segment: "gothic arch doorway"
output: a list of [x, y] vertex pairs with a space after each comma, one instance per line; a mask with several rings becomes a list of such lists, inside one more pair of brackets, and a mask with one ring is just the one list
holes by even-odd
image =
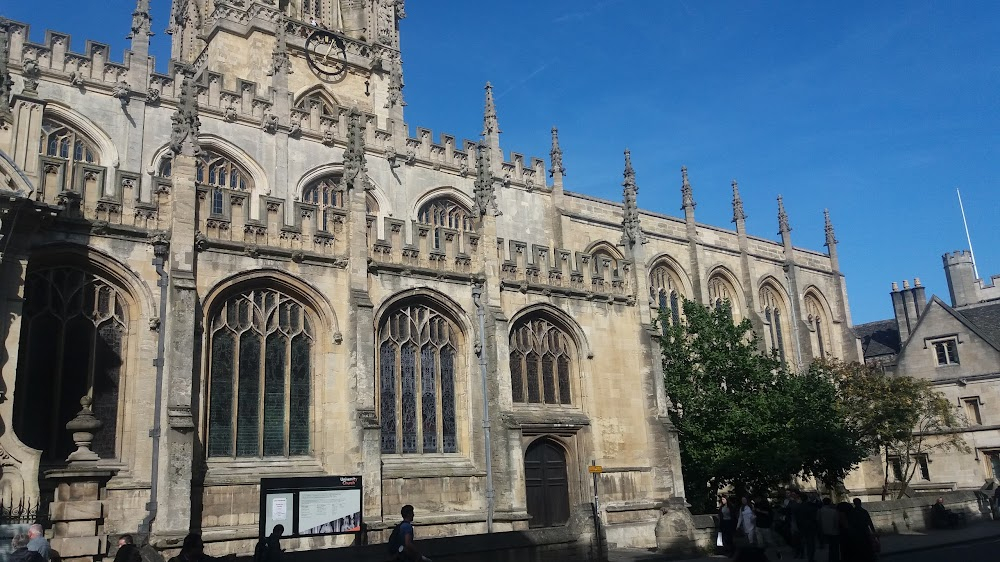
[[565, 524], [569, 518], [569, 494], [566, 464], [566, 457], [564, 449], [549, 439], [540, 439], [529, 445], [525, 453], [525, 478], [527, 509], [530, 516], [529, 526], [534, 527], [551, 527]]

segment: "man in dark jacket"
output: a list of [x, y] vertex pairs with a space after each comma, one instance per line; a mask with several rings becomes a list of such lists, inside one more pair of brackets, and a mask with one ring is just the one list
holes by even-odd
[[142, 562], [142, 558], [138, 547], [134, 543], [133, 536], [126, 534], [119, 537], [118, 544], [118, 549], [113, 562]]
[[9, 556], [9, 562], [44, 562], [42, 557], [37, 551], [29, 551], [27, 547], [29, 539], [26, 535], [19, 533], [12, 538], [11, 545], [12, 551]]
[[799, 502], [794, 511], [795, 521], [803, 549], [808, 562], [815, 562], [816, 541], [818, 529], [817, 515], [819, 508], [811, 498], [807, 498], [803, 493], [799, 492], [798, 497]]

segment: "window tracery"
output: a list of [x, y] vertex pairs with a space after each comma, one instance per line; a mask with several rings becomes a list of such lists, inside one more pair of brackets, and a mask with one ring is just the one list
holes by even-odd
[[768, 338], [767, 345], [773, 350], [777, 351], [782, 362], [786, 361], [785, 338], [785, 320], [783, 300], [771, 285], [765, 285], [760, 292], [760, 300], [763, 308]]
[[510, 339], [510, 362], [512, 398], [515, 403], [536, 403], [570, 405], [572, 401], [571, 380], [572, 359], [574, 347], [570, 338], [562, 329], [542, 318], [529, 318], [518, 323], [512, 331]]
[[434, 249], [441, 249], [441, 235], [440, 228], [448, 228], [463, 232], [473, 231], [472, 213], [462, 204], [447, 196], [443, 196], [432, 199], [421, 206], [418, 212], [418, 223], [434, 226]]
[[312, 322], [304, 306], [292, 297], [273, 289], [259, 288], [246, 291], [229, 298], [215, 310], [210, 323], [208, 390], [209, 395], [208, 456], [238, 458], [307, 455], [310, 451], [310, 418], [312, 357], [315, 338]]
[[413, 303], [399, 308], [387, 315], [379, 329], [378, 342], [379, 407], [381, 430], [381, 449], [383, 453], [457, 453], [456, 395], [455, 390], [458, 367], [458, 333], [452, 322], [435, 310], [423, 304]]
[[[318, 108], [320, 116], [335, 117], [339, 115], [336, 104], [331, 101], [328, 96], [318, 90], [312, 90], [301, 96], [294, 104], [294, 108], [311, 114], [313, 108]], [[313, 0], [318, 10], [319, 0]], [[318, 13], [316, 18], [319, 19]]]
[[829, 340], [830, 334], [829, 325], [826, 317], [825, 310], [816, 295], [810, 293], [805, 296], [805, 307], [807, 315], [807, 324], [811, 332], [811, 342], [814, 347], [814, 356], [818, 358], [826, 358], [831, 352], [831, 348]]
[[708, 294], [710, 307], [718, 308], [728, 304], [728, 313], [731, 320], [737, 322], [742, 319], [742, 315], [739, 309], [735, 286], [722, 274], [716, 273], [711, 276], [708, 282]]
[[682, 284], [674, 271], [665, 264], [661, 264], [652, 269], [650, 276], [650, 299], [661, 313], [669, 312], [671, 323], [677, 325], [681, 320], [681, 302], [684, 297]]
[[594, 278], [601, 278], [608, 281], [618, 279], [620, 275], [619, 265], [617, 257], [607, 250], [603, 248], [599, 248], [592, 252], [593, 272]]
[[43, 451], [43, 458], [62, 461], [74, 448], [65, 426], [81, 409], [80, 399], [85, 395], [91, 397], [94, 415], [104, 424], [96, 433], [91, 449], [104, 458], [115, 458], [120, 383], [124, 365], [128, 332], [128, 306], [123, 294], [106, 279], [88, 271], [71, 267], [57, 267], [29, 273], [26, 280], [18, 372], [18, 398], [15, 402], [15, 431], [26, 444]]
[[[251, 191], [253, 187], [253, 181], [249, 173], [233, 159], [211, 149], [203, 148], [196, 161], [196, 182], [209, 187], [210, 191], [210, 212], [214, 215], [221, 215], [225, 213], [226, 190], [241, 191]], [[172, 177], [172, 155], [168, 154], [162, 157], [157, 167], [157, 172], [160, 177], [167, 178]]]
[[92, 141], [81, 133], [68, 126], [49, 117], [44, 119], [42, 123], [39, 153], [46, 156], [62, 158], [72, 162], [82, 162], [99, 164], [99, 153]]

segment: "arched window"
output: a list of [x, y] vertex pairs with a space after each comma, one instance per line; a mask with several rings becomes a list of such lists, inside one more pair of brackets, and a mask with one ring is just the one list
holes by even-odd
[[513, 402], [520, 403], [571, 404], [571, 366], [574, 347], [571, 340], [564, 330], [541, 318], [529, 318], [518, 323], [512, 331], [510, 341], [510, 363], [512, 394]]
[[[314, 108], [318, 110], [320, 116], [336, 117], [339, 113], [336, 105], [325, 92], [318, 89], [310, 91], [299, 97], [294, 104], [294, 108], [310, 113]], [[318, 9], [320, 0], [304, 0], [307, 2], [314, 2]], [[319, 13], [315, 17], [319, 20]]]
[[[252, 178], [246, 170], [232, 159], [210, 149], [202, 149], [196, 161], [196, 182], [210, 188], [210, 212], [215, 215], [224, 214], [226, 198], [226, 190], [243, 191], [250, 191], [254, 188]], [[172, 155], [168, 153], [162, 157], [157, 167], [157, 172], [160, 177], [169, 178], [172, 174]]]
[[465, 206], [449, 197], [445, 196], [435, 198], [422, 205], [418, 212], [418, 222], [434, 226], [434, 249], [441, 249], [440, 227], [452, 229], [462, 232], [473, 231], [472, 213]]
[[420, 303], [413, 303], [398, 308], [387, 315], [380, 325], [378, 333], [378, 348], [379, 398], [381, 428], [381, 449], [383, 453], [453, 453], [457, 451], [456, 395], [455, 388], [458, 365], [458, 331], [452, 322], [434, 309]]
[[784, 322], [784, 301], [779, 295], [778, 291], [768, 284], [763, 287], [760, 292], [760, 299], [764, 314], [768, 339], [767, 343], [770, 348], [777, 351], [781, 360], [786, 362], [786, 352], [784, 344], [786, 338]]
[[301, 9], [301, 17], [304, 21], [308, 21], [312, 25], [316, 25], [320, 23], [322, 14], [322, 0], [302, 0]]
[[814, 356], [818, 358], [824, 358], [831, 354], [831, 347], [828, 340], [830, 333], [824, 307], [815, 294], [810, 293], [804, 298], [807, 317], [807, 323], [811, 332], [811, 340], [814, 351]]
[[671, 322], [676, 325], [680, 322], [681, 314], [681, 302], [684, 297], [683, 288], [678, 276], [671, 268], [663, 263], [653, 268], [650, 277], [650, 297], [653, 304], [661, 313], [669, 311]]
[[62, 158], [74, 162], [82, 162], [99, 164], [99, 153], [92, 141], [85, 136], [66, 125], [47, 116], [42, 122], [41, 135], [39, 153], [51, 157]]
[[209, 457], [266, 457], [305, 455], [310, 453], [310, 416], [312, 357], [315, 335], [309, 314], [300, 302], [281, 292], [267, 288], [245, 291], [229, 298], [213, 311], [209, 329], [209, 367], [208, 380], [209, 410], [207, 448]]
[[709, 278], [708, 287], [709, 303], [716, 308], [727, 306], [730, 318], [735, 322], [739, 321], [742, 317], [741, 311], [738, 308], [735, 286], [723, 274], [715, 273]]
[[122, 293], [107, 280], [91, 272], [69, 267], [56, 267], [29, 272], [26, 281], [14, 410], [15, 432], [25, 444], [43, 451], [43, 459], [63, 461], [74, 449], [71, 435], [64, 427], [81, 409], [81, 397], [91, 397], [94, 415], [104, 424], [96, 434], [91, 448], [103, 458], [116, 458], [116, 439], [120, 381], [123, 370], [128, 330], [128, 307]]
[[337, 208], [344, 209], [344, 192], [339, 186], [340, 176], [329, 176], [310, 183], [304, 190], [303, 195], [304, 202], [316, 205], [319, 219], [317, 226], [321, 231], [330, 231], [332, 216], [330, 209]]
[[613, 253], [604, 248], [599, 247], [592, 252], [593, 272], [593, 277], [603, 279], [607, 281], [618, 279], [620, 275], [618, 259]]

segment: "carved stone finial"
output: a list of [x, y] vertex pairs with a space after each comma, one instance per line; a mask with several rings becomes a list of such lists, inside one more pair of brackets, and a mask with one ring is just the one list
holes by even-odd
[[630, 150], [626, 149], [624, 153], [625, 162], [623, 188], [623, 219], [622, 224], [623, 230], [622, 243], [629, 247], [637, 243], [645, 243], [646, 239], [642, 231], [637, 203], [637, 197], [638, 187], [636, 181], [635, 172], [632, 166]]
[[563, 165], [563, 154], [559, 144], [558, 131], [557, 127], [552, 127], [552, 145], [550, 153], [551, 167], [549, 173], [550, 177], [552, 177], [557, 173], [561, 176], [566, 176], [565, 169]]
[[488, 137], [493, 134], [498, 134], [502, 132], [499, 128], [497, 113], [493, 95], [493, 87], [488, 81], [485, 87], [486, 92], [486, 96], [484, 116], [484, 126], [483, 135]]
[[66, 424], [66, 429], [72, 433], [72, 438], [78, 449], [68, 456], [67, 461], [95, 461], [100, 459], [99, 455], [90, 449], [95, 434], [104, 424], [94, 416], [92, 409], [92, 399], [85, 394], [80, 400], [82, 409], [75, 417]]
[[344, 153], [343, 173], [338, 189], [345, 190], [359, 188], [365, 190], [370, 189], [370, 183], [367, 172], [364, 135], [365, 127], [362, 121], [362, 113], [354, 106], [348, 113], [347, 147]]
[[825, 233], [825, 246], [829, 248], [835, 246], [838, 242], [836, 239], [834, 230], [828, 209], [824, 209]]
[[268, 69], [267, 75], [272, 76], [282, 73], [287, 74], [291, 74], [292, 70], [287, 48], [287, 23], [283, 14], [281, 14], [276, 23], [276, 43], [272, 53], [272, 61], [271, 68]]
[[777, 198], [778, 204], [778, 214], [779, 230], [778, 234], [784, 236], [791, 232], [788, 216], [785, 210], [783, 202], [783, 198], [780, 194]]
[[185, 75], [183, 79], [177, 109], [171, 117], [172, 125], [170, 148], [175, 154], [183, 154], [196, 157], [200, 152], [198, 138], [200, 126], [200, 121], [198, 113], [197, 88], [190, 75]]
[[396, 17], [401, 20], [407, 17], [405, 10], [405, 0], [395, 0]]
[[13, 82], [8, 66], [9, 56], [9, 21], [4, 18], [0, 17], [0, 124], [11, 118], [11, 102]]
[[483, 216], [492, 211], [494, 216], [501, 216], [502, 214], [497, 207], [495, 189], [495, 179], [491, 171], [490, 151], [482, 142], [476, 146], [476, 166], [477, 176], [474, 184], [475, 212], [478, 216]]
[[682, 177], [682, 185], [681, 189], [682, 195], [682, 210], [693, 209], [696, 207], [696, 203], [693, 198], [693, 191], [689, 181], [686, 165], [681, 167]]
[[401, 64], [397, 62], [391, 66], [389, 73], [389, 77], [387, 101], [384, 107], [388, 109], [397, 106], [402, 107], [406, 105], [402, 95], [402, 90], [404, 86], [402, 79]]
[[746, 219], [743, 203], [740, 195], [737, 181], [734, 179], [732, 182], [733, 198], [732, 202], [733, 208], [733, 222], [735, 223]]
[[149, 0], [137, 0], [136, 7], [132, 15], [132, 22], [130, 32], [125, 39], [136, 39], [147, 38], [153, 35], [151, 28], [152, 17], [150, 11], [150, 4]]

